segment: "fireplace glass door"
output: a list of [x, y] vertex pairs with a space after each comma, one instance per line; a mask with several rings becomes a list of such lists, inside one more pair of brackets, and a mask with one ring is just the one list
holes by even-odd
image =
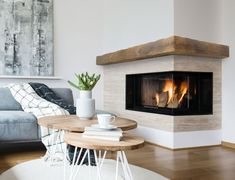
[[213, 90], [213, 83], [212, 81], [213, 77], [213, 73], [195, 72], [177, 72], [173, 71], [171, 72], [152, 73], [144, 74], [134, 74], [126, 76], [126, 109], [131, 110], [163, 114], [172, 115], [193, 115], [208, 114], [212, 114]]

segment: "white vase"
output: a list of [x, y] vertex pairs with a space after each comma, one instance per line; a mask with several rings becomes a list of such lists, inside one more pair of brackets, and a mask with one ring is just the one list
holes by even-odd
[[92, 92], [90, 91], [80, 91], [80, 95], [76, 102], [76, 112], [77, 116], [81, 119], [91, 119], [95, 114], [95, 101], [96, 100], [92, 99]]

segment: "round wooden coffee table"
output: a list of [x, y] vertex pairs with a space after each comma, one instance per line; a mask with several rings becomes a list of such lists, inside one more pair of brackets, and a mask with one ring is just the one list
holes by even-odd
[[[50, 129], [55, 129], [73, 132], [77, 132], [80, 133], [84, 132], [84, 128], [93, 124], [97, 124], [98, 123], [97, 118], [96, 118], [89, 120], [83, 120], [79, 119], [79, 117], [75, 115], [66, 115], [62, 116], [49, 116], [41, 118], [39, 118], [37, 122], [38, 122], [39, 125]], [[137, 126], [137, 122], [129, 119], [117, 117], [114, 123], [111, 124], [119, 128], [120, 128], [124, 131], [135, 129]]]
[[[97, 124], [98, 122], [96, 118], [89, 120], [83, 120], [79, 119], [79, 117], [75, 115], [64, 115], [62, 116], [50, 116], [39, 118], [37, 122], [41, 126], [48, 129], [47, 130], [48, 134], [47, 135], [48, 137], [51, 136], [53, 146], [49, 146], [48, 151], [50, 155], [50, 158], [53, 164], [55, 157], [57, 151], [62, 151], [61, 144], [65, 143], [64, 142], [63, 138], [64, 132], [73, 132], [80, 133], [84, 132], [85, 127], [90, 126], [93, 124]], [[124, 131], [135, 129], [137, 126], [137, 122], [128, 119], [117, 117], [114, 123], [111, 124], [114, 125], [119, 128], [120, 128]]]
[[[140, 148], [144, 146], [144, 139], [140, 137], [128, 135], [129, 134], [124, 134], [124, 135], [121, 141], [115, 142], [117, 141], [109, 141], [93, 139], [88, 138], [84, 138], [81, 133], [66, 133], [64, 137], [64, 141], [68, 144], [76, 147], [75, 152], [77, 152], [77, 149], [80, 148], [78, 154], [79, 152], [78, 157], [76, 153], [75, 153], [72, 162], [72, 168], [73, 168], [70, 172], [69, 176], [71, 179], [75, 179], [83, 162], [86, 157], [88, 158], [88, 166], [90, 169], [91, 165], [89, 161], [90, 159], [90, 155], [91, 151], [93, 151], [95, 156], [95, 160], [97, 171], [97, 176], [99, 180], [101, 180], [102, 168], [102, 167], [107, 151], [117, 152], [116, 172], [115, 179], [118, 180], [119, 162], [122, 166], [123, 172], [125, 179], [129, 180], [133, 180], [133, 178], [125, 153], [126, 150], [134, 150]], [[64, 172], [64, 179], [68, 179], [66, 177], [66, 172]], [[84, 149], [86, 149], [85, 154], [81, 155]], [[79, 162], [79, 161], [81, 157], [81, 162]], [[66, 164], [64, 169], [65, 170], [66, 168]], [[100, 152], [103, 151], [103, 153]]]

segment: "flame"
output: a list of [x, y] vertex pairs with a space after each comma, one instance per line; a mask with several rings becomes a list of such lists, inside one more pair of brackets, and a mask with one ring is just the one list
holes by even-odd
[[155, 96], [157, 104], [157, 106], [160, 102], [159, 94], [157, 92]]
[[[171, 80], [166, 80], [164, 87], [162, 92], [166, 93], [166, 92], [168, 93], [168, 97], [166, 105], [167, 106], [172, 103], [177, 103], [175, 104], [180, 105], [182, 101], [188, 90], [188, 85], [187, 81], [182, 81], [180, 85], [180, 87], [176, 87], [178, 86]], [[155, 96], [157, 105], [159, 104], [160, 100], [160, 94], [158, 93], [157, 92]]]
[[182, 100], [185, 95], [186, 94], [188, 89], [188, 85], [186, 81], [183, 81], [181, 84], [180, 88], [180, 92], [181, 96], [179, 99], [179, 103], [181, 103]]
[[176, 88], [176, 86], [174, 85], [172, 80], [167, 80], [163, 89], [163, 92], [168, 92], [168, 100], [167, 104], [169, 104], [171, 101], [174, 95], [174, 92]]

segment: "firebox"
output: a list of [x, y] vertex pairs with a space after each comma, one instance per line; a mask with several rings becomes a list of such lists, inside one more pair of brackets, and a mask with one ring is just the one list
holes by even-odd
[[209, 72], [187, 72], [171, 71], [169, 72], [164, 72], [141, 74], [136, 74], [126, 75], [126, 109], [131, 110], [154, 113], [160, 114], [173, 115], [204, 115], [213, 113], [213, 73]]

